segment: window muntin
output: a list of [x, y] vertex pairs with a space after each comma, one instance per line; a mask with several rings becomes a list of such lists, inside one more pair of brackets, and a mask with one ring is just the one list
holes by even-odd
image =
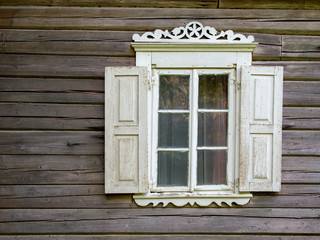
[[[153, 108], [152, 167], [152, 192], [173, 191], [179, 191], [228, 190], [232, 190], [234, 160], [233, 151], [235, 140], [229, 137], [235, 136], [234, 97], [229, 93], [235, 90], [231, 83], [234, 79], [234, 70], [219, 69], [161, 70], [154, 69], [155, 85], [153, 91]], [[203, 133], [214, 130], [213, 134], [209, 135]]]

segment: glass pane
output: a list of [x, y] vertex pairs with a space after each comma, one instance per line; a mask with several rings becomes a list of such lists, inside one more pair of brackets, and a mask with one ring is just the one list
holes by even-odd
[[158, 186], [187, 186], [188, 184], [188, 152], [158, 152]]
[[189, 76], [185, 75], [160, 75], [160, 80], [159, 103], [159, 109], [189, 109]]
[[198, 113], [198, 146], [227, 146], [227, 139], [228, 119], [228, 113]]
[[228, 89], [228, 75], [200, 75], [199, 78], [199, 100], [198, 105], [199, 109], [227, 109], [228, 107], [228, 95], [227, 97]]
[[216, 150], [212, 151], [206, 150], [198, 150], [197, 171], [197, 185], [205, 185], [222, 184], [226, 184], [226, 171], [227, 155], [227, 151], [225, 150]]
[[189, 114], [169, 113], [159, 113], [158, 134], [158, 147], [180, 147], [189, 148]]

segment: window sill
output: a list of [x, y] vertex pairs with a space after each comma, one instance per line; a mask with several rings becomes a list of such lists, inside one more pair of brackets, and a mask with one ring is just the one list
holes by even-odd
[[192, 206], [196, 204], [202, 207], [206, 207], [213, 203], [217, 204], [218, 206], [222, 206], [222, 202], [230, 206], [234, 203], [238, 205], [244, 205], [248, 203], [252, 197], [252, 194], [248, 193], [234, 194], [236, 193], [226, 194], [220, 194], [209, 192], [205, 193], [156, 193], [138, 194], [132, 195], [137, 205], [142, 206], [148, 206], [151, 202], [153, 206], [157, 206], [158, 204], [162, 203], [164, 207], [171, 203], [178, 207], [186, 206], [184, 205], [189, 204]]

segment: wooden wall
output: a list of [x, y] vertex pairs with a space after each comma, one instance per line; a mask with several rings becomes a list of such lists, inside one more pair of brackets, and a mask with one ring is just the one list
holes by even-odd
[[[314, 240], [320, 238], [320, 35], [320, 5], [318, 0], [293, 1], [257, 0], [238, 1], [234, 0], [154, 0], [148, 1], [130, 0], [0, 0], [0, 222], [0, 240], [45, 240], [158, 239], [275, 240]], [[129, 195], [105, 196], [104, 191], [104, 78], [104, 66], [129, 66], [135, 64], [135, 56], [130, 44], [132, 34], [160, 28], [165, 29], [183, 25], [193, 20], [220, 29], [253, 34], [260, 44], [254, 53], [254, 64], [284, 65], [283, 151], [282, 188], [280, 193], [256, 193], [250, 203], [243, 207], [221, 208], [214, 205], [210, 208], [138, 207]]]

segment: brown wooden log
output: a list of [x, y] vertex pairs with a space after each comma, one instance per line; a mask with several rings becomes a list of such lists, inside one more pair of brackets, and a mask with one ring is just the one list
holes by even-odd
[[284, 81], [283, 92], [284, 90], [283, 105], [288, 106], [298, 106], [296, 105], [303, 106], [319, 106], [320, 104], [320, 81]]
[[85, 17], [76, 17], [72, 18], [68, 17], [52, 17], [48, 18], [40, 17], [23, 17], [19, 18], [14, 18], [14, 22], [11, 18], [0, 18], [0, 28], [17, 29], [23, 28], [26, 29], [42, 29], [81, 30], [98, 30], [145, 31], [159, 29], [172, 29], [178, 26], [184, 26], [192, 20], [200, 21], [204, 25], [212, 26], [219, 30], [221, 29], [226, 30], [231, 29], [237, 32], [251, 32], [262, 33], [285, 34], [316, 35], [320, 35], [320, 28], [317, 21], [284, 21], [280, 23], [276, 20], [261, 21], [258, 19], [194, 19], [187, 18], [183, 19], [143, 19], [139, 18], [135, 19], [127, 18], [105, 18], [97, 17], [93, 18]]
[[165, 19], [175, 18], [176, 19], [202, 19], [266, 19], [288, 20], [320, 20], [319, 14], [317, 10], [305, 10], [301, 9], [297, 10], [259, 9], [216, 9], [200, 8], [196, 9], [188, 8], [127, 8], [123, 7], [119, 8], [87, 7], [76, 8], [60, 7], [32, 7], [16, 6], [14, 7], [0, 7], [0, 18], [42, 17], [46, 17], [50, 18], [59, 16], [72, 18], [77, 17], [100, 18], [127, 18], [148, 19], [152, 18]]
[[282, 150], [282, 154], [287, 155], [320, 155], [320, 131], [294, 131], [284, 130], [283, 133], [283, 139], [282, 143], [283, 147]]
[[299, 36], [285, 35], [283, 36], [282, 37], [282, 57], [286, 59], [289, 58], [320, 58], [320, 37], [318, 36]]
[[283, 110], [283, 129], [289, 130], [292, 129], [320, 129], [320, 108], [318, 107], [284, 107]]
[[135, 65], [135, 59], [128, 57], [116, 57], [82, 56], [64, 56], [36, 55], [2, 54], [0, 58], [0, 71], [2, 76], [34, 76], [57, 77], [71, 77], [94, 78], [98, 78], [102, 79], [104, 76], [104, 70], [106, 66], [131, 66]]
[[[112, 57], [90, 56], [58, 56], [42, 55], [2, 54], [0, 60], [0, 71], [2, 76], [13, 76], [17, 77], [22, 76], [69, 77], [95, 78], [104, 79], [104, 68], [107, 66], [135, 66], [135, 59], [130, 57]], [[263, 65], [284, 66], [284, 77], [288, 80], [312, 80], [319, 79], [320, 73], [320, 63], [316, 61], [254, 61], [253, 65]]]
[[[194, 234], [159, 234], [155, 235], [151, 234], [144, 234], [142, 235], [138, 234], [134, 234], [126, 235], [121, 234], [95, 235], [76, 235], [41, 235], [11, 236], [0, 236], [0, 240], [59, 240], [63, 239], [74, 240], [116, 240], [120, 239], [127, 240], [131, 240], [134, 238], [142, 240], [147, 240], [151, 239], [156, 240], [193, 240], [195, 238]], [[318, 240], [318, 236], [312, 236], [276, 235], [236, 235], [232, 234], [232, 235], [201, 234], [197, 234], [196, 239], [203, 240], [213, 240], [211, 239], [220, 240], [258, 240], [256, 239], [263, 240]]]
[[[0, 53], [31, 54], [69, 55], [107, 56], [121, 56], [134, 57], [135, 53], [131, 45], [133, 32], [109, 31], [88, 31], [76, 30], [72, 31], [68, 30], [64, 31], [52, 30], [3, 30], [1, 33], [3, 42]], [[254, 34], [246, 33], [246, 35], [252, 35], [255, 37], [256, 41], [260, 43], [254, 51], [253, 58], [261, 60], [266, 59], [280, 60], [281, 54], [281, 48], [280, 35], [268, 34]]]
[[203, 0], [199, 1], [193, 0], [165, 0], [159, 1], [151, 0], [147, 1], [131, 0], [130, 1], [126, 0], [125, 1], [121, 0], [107, 0], [109, 1], [97, 0], [93, 1], [87, 0], [68, 1], [58, 0], [53, 1], [47, 0], [30, 0], [26, 1], [20, 0], [0, 0], [0, 6], [19, 6], [23, 5], [30, 6], [53, 6], [76, 7], [137, 7], [141, 8], [145, 7], [168, 8], [203, 8], [201, 7], [208, 8], [217, 8], [217, 4], [218, 0]]
[[[99, 209], [112, 208], [116, 209], [123, 208], [139, 208], [132, 200], [131, 195], [104, 195], [104, 184], [94, 185], [35, 185], [20, 185], [2, 185], [0, 189], [0, 200], [2, 208], [61, 208], [76, 208]], [[261, 208], [270, 207], [293, 208], [305, 208], [320, 207], [319, 199], [320, 193], [319, 185], [288, 184], [282, 184], [281, 192], [277, 193], [265, 193], [261, 194], [254, 193], [253, 199], [244, 208], [257, 207]], [[214, 203], [209, 207], [217, 207]], [[188, 204], [185, 208], [191, 208]], [[169, 208], [173, 207], [170, 204]]]
[[246, 8], [250, 9], [254, 8], [273, 9], [320, 9], [319, 2], [316, 0], [307, 0], [303, 1], [295, 0], [290, 1], [284, 0], [245, 0], [241, 1], [227, 0], [220, 0], [219, 3], [219, 7], [222, 8]]
[[104, 119], [104, 105], [95, 105], [83, 104], [79, 105], [73, 104], [52, 104], [30, 103], [19, 103], [21, 104], [13, 103], [0, 103], [0, 116], [3, 117], [9, 116], [10, 117], [20, 117], [20, 116], [40, 118], [45, 117], [55, 118], [76, 119]]
[[[319, 213], [319, 209], [255, 209], [239, 208], [235, 209], [229, 208], [195, 208], [177, 209], [174, 211], [171, 209], [128, 209], [122, 210], [118, 209], [110, 210], [97, 209], [79, 210], [62, 209], [58, 210], [42, 209], [10, 209], [0, 210], [0, 221], [5, 224], [0, 224], [0, 231], [7, 234], [20, 233], [18, 234], [52, 233], [56, 234], [69, 233], [84, 233], [89, 232], [93, 234], [102, 233], [164, 233], [224, 233], [234, 234], [238, 233], [265, 234], [288, 234], [292, 233], [301, 234], [319, 234], [320, 224], [318, 217]], [[189, 221], [191, 217], [193, 221]]]
[[104, 153], [104, 139], [103, 132], [99, 131], [50, 131], [0, 131], [0, 146], [1, 144], [0, 153], [3, 154], [70, 154], [74, 155], [85, 154], [98, 154], [100, 155]]

